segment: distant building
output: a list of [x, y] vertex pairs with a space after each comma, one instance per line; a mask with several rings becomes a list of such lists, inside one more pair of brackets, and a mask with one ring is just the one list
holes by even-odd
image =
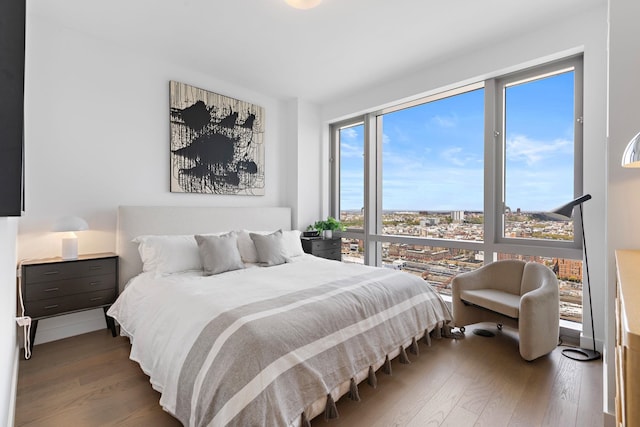
[[557, 275], [559, 279], [564, 279], [582, 281], [583, 268], [583, 264], [582, 260], [562, 259], [554, 259], [554, 271], [557, 265]]
[[436, 217], [430, 217], [432, 218], [421, 219], [420, 221], [420, 225], [421, 227], [437, 225], [440, 223], [440, 219]]
[[452, 222], [456, 223], [460, 223], [464, 221], [465, 217], [465, 215], [464, 211], [453, 211], [452, 210], [451, 215]]

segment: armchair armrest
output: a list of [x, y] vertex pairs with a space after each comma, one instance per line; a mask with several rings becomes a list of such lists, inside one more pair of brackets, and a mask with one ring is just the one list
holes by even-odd
[[529, 291], [522, 295], [520, 302], [520, 317], [519, 321], [520, 349], [521, 356], [526, 360], [532, 360], [553, 350], [558, 343], [559, 327], [559, 292], [557, 279], [552, 271], [539, 264], [538, 269], [542, 276], [537, 278], [540, 282], [540, 287]]

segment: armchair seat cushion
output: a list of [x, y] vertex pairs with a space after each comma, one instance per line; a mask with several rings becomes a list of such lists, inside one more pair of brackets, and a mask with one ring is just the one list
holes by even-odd
[[462, 290], [460, 293], [460, 298], [464, 301], [504, 315], [515, 319], [519, 318], [519, 309], [521, 296], [503, 291], [492, 289], [477, 289], [473, 290]]

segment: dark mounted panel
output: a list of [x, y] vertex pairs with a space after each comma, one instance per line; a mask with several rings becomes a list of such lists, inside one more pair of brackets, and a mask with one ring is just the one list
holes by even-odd
[[26, 6], [24, 0], [0, 0], [0, 100], [0, 166], [0, 216], [20, 216], [23, 210], [23, 177], [24, 154], [23, 145], [24, 113], [24, 80], [25, 58], [25, 12]]

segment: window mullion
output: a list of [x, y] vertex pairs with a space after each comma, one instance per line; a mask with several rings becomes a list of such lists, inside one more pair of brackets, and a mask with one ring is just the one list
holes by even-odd
[[370, 114], [366, 114], [364, 121], [364, 174], [365, 178], [364, 189], [364, 202], [365, 206], [364, 227], [364, 240], [365, 250], [364, 263], [367, 265], [377, 265], [381, 264], [381, 255], [379, 250], [380, 244], [369, 237], [373, 234], [377, 234], [379, 220], [378, 203], [379, 198], [377, 194], [379, 192], [378, 179], [379, 174], [377, 162], [377, 147], [376, 117]]
[[499, 141], [502, 134], [500, 122], [498, 91], [495, 79], [485, 80], [485, 108], [484, 151], [484, 165], [485, 169], [484, 178], [484, 264], [493, 262], [496, 250], [495, 245], [498, 239], [499, 225], [501, 217], [498, 213], [502, 204], [502, 196], [501, 171], [502, 159]]

